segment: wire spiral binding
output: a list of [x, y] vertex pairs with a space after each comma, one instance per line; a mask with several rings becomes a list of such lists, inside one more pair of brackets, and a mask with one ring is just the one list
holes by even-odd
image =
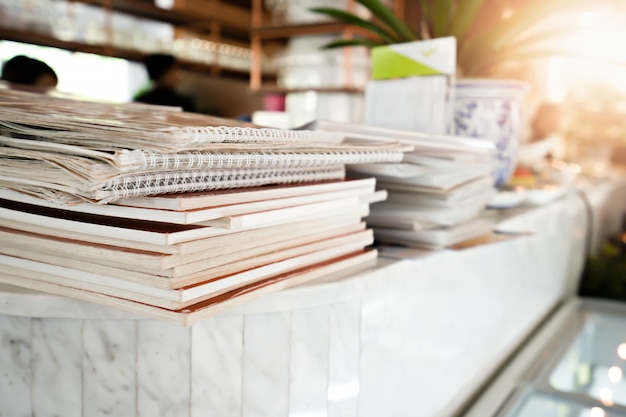
[[325, 132], [319, 132], [307, 130], [285, 130], [268, 128], [248, 127], [214, 126], [206, 126], [202, 127], [192, 126], [187, 126], [180, 129], [179, 134], [175, 134], [178, 139], [186, 140], [190, 140], [192, 144], [234, 142], [269, 142], [278, 140], [332, 142], [337, 143], [341, 142], [342, 137], [339, 133]]
[[136, 197], [169, 193], [175, 193], [251, 187], [272, 184], [285, 184], [318, 181], [336, 180], [345, 178], [345, 170], [343, 166], [336, 166], [325, 169], [310, 169], [291, 171], [255, 170], [241, 170], [163, 172], [139, 174], [125, 177], [107, 182], [104, 186], [95, 192], [96, 199], [101, 203], [106, 203], [123, 198]]
[[403, 153], [396, 150], [359, 151], [305, 152], [279, 152], [275, 151], [267, 152], [192, 152], [168, 154], [144, 150], [142, 153], [143, 165], [140, 169], [144, 169], [152, 171], [163, 170], [180, 171], [184, 170], [215, 169], [269, 168], [321, 167], [342, 164], [348, 164], [386, 162], [398, 162], [402, 160]]

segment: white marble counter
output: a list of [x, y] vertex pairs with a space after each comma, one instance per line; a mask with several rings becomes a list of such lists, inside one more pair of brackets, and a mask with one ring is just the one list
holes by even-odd
[[351, 276], [320, 281], [267, 296], [188, 328], [140, 318], [119, 311], [69, 299], [5, 286], [0, 289], [0, 417], [157, 416], [165, 417], [348, 416], [446, 416], [467, 399], [517, 345], [562, 298], [574, 293], [584, 256], [586, 216], [580, 196], [571, 195], [548, 206], [527, 210], [499, 224], [502, 230], [532, 232], [508, 241], [456, 251], [443, 251], [408, 260], [380, 259], [377, 268]]

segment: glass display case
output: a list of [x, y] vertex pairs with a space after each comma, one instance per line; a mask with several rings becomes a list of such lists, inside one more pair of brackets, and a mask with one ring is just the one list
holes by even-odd
[[[626, 416], [626, 304], [613, 301], [590, 299], [573, 299], [560, 307], [524, 345], [495, 379], [486, 387], [477, 401], [468, 408], [464, 416], [491, 415], [502, 417], [599, 417]], [[502, 385], [511, 387], [507, 393], [502, 389]]]

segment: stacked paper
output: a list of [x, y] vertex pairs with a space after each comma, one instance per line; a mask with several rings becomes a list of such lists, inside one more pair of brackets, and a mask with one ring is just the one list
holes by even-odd
[[375, 178], [344, 179], [346, 163], [399, 161], [410, 147], [397, 143], [371, 141], [352, 143], [328, 134], [261, 129], [224, 120], [139, 106], [118, 106], [80, 102], [1, 91], [0, 102], [0, 282], [65, 295], [187, 325], [267, 293], [314, 279], [371, 265], [376, 260], [376, 251], [368, 248], [374, 239], [362, 220], [369, 212], [369, 204], [386, 199], [386, 191], [375, 191]]
[[339, 132], [352, 140], [393, 139], [412, 146], [414, 150], [405, 154], [401, 162], [362, 164], [353, 164], [348, 167], [349, 174], [356, 177], [373, 176], [377, 178], [377, 188], [388, 190], [388, 199], [373, 206], [367, 223], [374, 228], [376, 240], [381, 242], [407, 245], [416, 247], [437, 249], [449, 246], [488, 234], [492, 227], [491, 222], [480, 217], [484, 208], [495, 192], [494, 183], [491, 175], [495, 167], [493, 144], [476, 139], [426, 134], [365, 126], [350, 125], [321, 121], [309, 126], [317, 131]]
[[345, 175], [345, 164], [401, 160], [403, 152], [410, 148], [396, 143], [374, 142], [349, 143], [337, 135], [322, 132], [296, 131], [261, 128], [198, 114], [167, 111], [145, 106], [118, 106], [81, 102], [0, 90], [0, 186], [34, 194], [58, 202], [71, 202], [79, 199], [103, 203], [129, 197], [170, 193], [342, 179]]

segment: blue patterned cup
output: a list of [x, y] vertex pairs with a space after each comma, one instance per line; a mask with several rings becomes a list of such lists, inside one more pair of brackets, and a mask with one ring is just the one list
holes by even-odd
[[514, 172], [517, 162], [517, 155], [520, 136], [522, 99], [528, 88], [526, 84], [518, 81], [490, 79], [458, 79], [455, 86], [455, 100], [454, 123], [456, 135], [484, 139], [495, 143], [497, 161], [494, 176], [495, 182], [498, 186], [506, 184]]

